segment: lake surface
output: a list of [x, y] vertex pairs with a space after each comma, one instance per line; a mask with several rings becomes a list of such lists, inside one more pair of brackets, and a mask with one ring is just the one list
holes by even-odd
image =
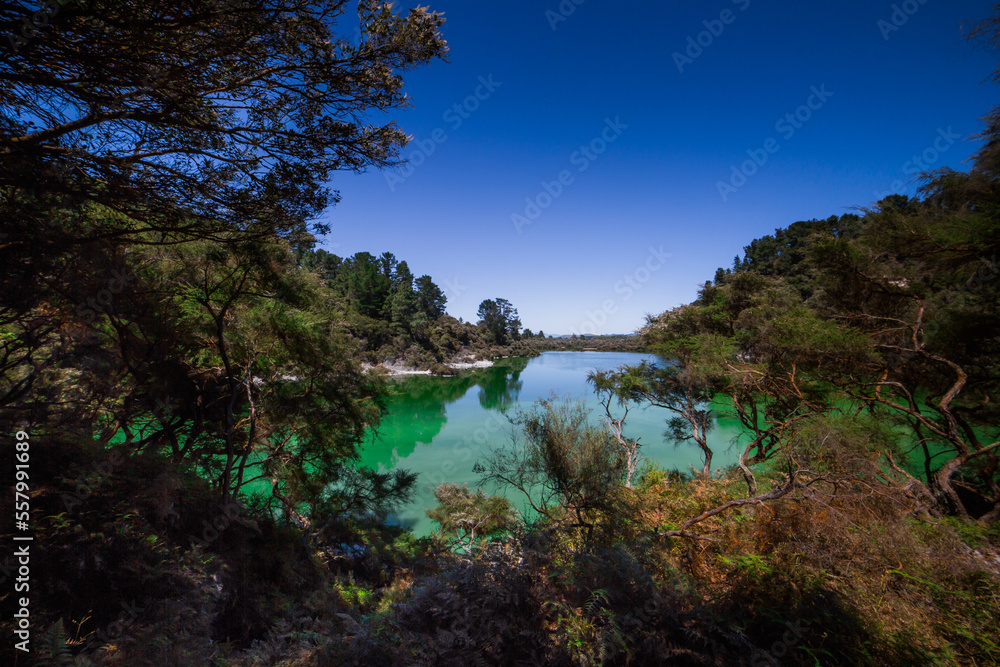
[[[493, 367], [453, 377], [416, 376], [393, 380], [394, 390], [389, 402], [389, 412], [376, 433], [371, 434], [361, 453], [361, 464], [384, 470], [400, 467], [419, 474], [414, 502], [392, 517], [392, 521], [409, 527], [419, 536], [435, 532], [437, 524], [426, 517], [425, 511], [436, 505], [432, 489], [445, 481], [477, 487], [480, 477], [472, 470], [477, 460], [484, 458], [491, 447], [509, 444], [511, 427], [507, 419], [518, 406], [528, 409], [538, 398], [563, 397], [586, 400], [594, 423], [602, 423], [603, 409], [586, 379], [588, 372], [657, 360], [654, 355], [606, 352], [544, 352], [539, 358], [499, 360]], [[630, 410], [624, 435], [641, 438], [643, 457], [667, 469], [675, 468], [690, 472], [689, 464], [701, 467], [701, 451], [692, 443], [675, 444], [664, 438], [668, 413], [660, 408], [635, 406]], [[708, 436], [714, 452], [713, 467], [734, 464], [737, 456], [731, 442], [742, 432], [736, 419], [721, 418]], [[514, 493], [508, 497], [521, 509], [525, 502]], [[498, 492], [487, 486], [486, 493]]]

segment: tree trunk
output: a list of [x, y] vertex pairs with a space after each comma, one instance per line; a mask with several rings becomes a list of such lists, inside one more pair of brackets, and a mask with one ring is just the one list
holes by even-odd
[[756, 444], [756, 441], [750, 443], [740, 454], [738, 460], [738, 465], [742, 472], [748, 486], [748, 497], [751, 497], [757, 494], [758, 489], [756, 481], [752, 472], [746, 464], [746, 459], [749, 452]]

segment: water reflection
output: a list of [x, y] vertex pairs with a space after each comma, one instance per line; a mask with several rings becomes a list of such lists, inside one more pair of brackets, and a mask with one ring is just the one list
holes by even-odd
[[447, 378], [427, 376], [413, 376], [395, 380], [388, 402], [388, 413], [376, 432], [372, 434], [363, 451], [365, 465], [393, 468], [402, 460], [414, 453], [418, 444], [430, 444], [441, 432], [447, 422], [446, 407], [461, 399], [475, 387], [479, 387], [478, 397], [481, 408], [503, 413], [517, 403], [523, 385], [520, 376], [530, 361], [526, 358], [499, 360], [493, 367], [462, 372], [459, 376]]
[[496, 372], [486, 374], [479, 383], [479, 401], [481, 406], [486, 409], [506, 413], [508, 409], [517, 403], [523, 384], [520, 378], [521, 373], [527, 366], [529, 360], [525, 358], [503, 360], [502, 364], [487, 370]]

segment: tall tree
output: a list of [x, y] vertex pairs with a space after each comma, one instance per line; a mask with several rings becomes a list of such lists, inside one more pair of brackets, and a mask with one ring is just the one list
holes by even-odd
[[511, 340], [519, 340], [521, 323], [517, 311], [507, 300], [499, 298], [495, 300], [489, 299], [482, 301], [477, 312], [481, 325], [489, 332], [495, 344], [504, 345]]
[[425, 322], [426, 318], [420, 313], [418, 300], [410, 282], [402, 282], [390, 299], [391, 315], [391, 323], [398, 332], [410, 332], [415, 324], [414, 319], [419, 313]]
[[397, 263], [392, 275], [393, 290], [399, 290], [402, 286], [413, 287], [414, 277], [408, 266], [407, 262], [404, 260]]
[[389, 301], [392, 289], [391, 277], [385, 273], [378, 260], [369, 253], [361, 251], [348, 260], [344, 273], [347, 286], [347, 295], [357, 311], [363, 315], [374, 319], [391, 318]]
[[[397, 268], [399, 264], [399, 260], [390, 252], [383, 252], [376, 262], [383, 276], [394, 282], [397, 274]], [[407, 267], [404, 271], [412, 277]]]
[[430, 320], [436, 320], [444, 315], [447, 299], [443, 292], [433, 281], [429, 275], [423, 275], [416, 279], [416, 289], [418, 296], [421, 311], [425, 313]]

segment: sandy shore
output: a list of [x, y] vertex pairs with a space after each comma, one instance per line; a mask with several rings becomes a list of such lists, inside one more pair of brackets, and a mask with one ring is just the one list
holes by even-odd
[[458, 370], [462, 370], [476, 368], [489, 368], [494, 365], [494, 361], [483, 360], [470, 362], [461, 362], [445, 364], [449, 367]]
[[[382, 363], [377, 366], [373, 366], [369, 364], [363, 364], [364, 370], [370, 370], [374, 368], [380, 367], [388, 371], [387, 375], [391, 377], [395, 377], [421, 375], [431, 375], [431, 370], [420, 370], [413, 367], [392, 363]], [[456, 362], [443, 364], [453, 370], [462, 370], [488, 368], [494, 365], [494, 361], [482, 360], [470, 362]]]

